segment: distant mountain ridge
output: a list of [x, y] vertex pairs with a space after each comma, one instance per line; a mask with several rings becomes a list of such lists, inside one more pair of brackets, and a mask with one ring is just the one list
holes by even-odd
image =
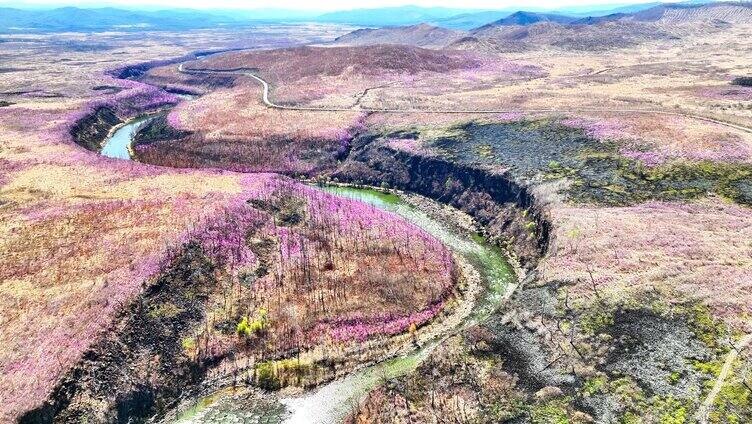
[[525, 26], [543, 22], [551, 22], [563, 24], [568, 24], [577, 20], [577, 18], [558, 14], [539, 13], [522, 11], [518, 11], [506, 17], [485, 25], [477, 29], [482, 29], [486, 27], [501, 26]]
[[417, 25], [388, 28], [372, 29], [370, 28], [357, 30], [339, 37], [335, 40], [334, 44], [354, 46], [363, 45], [386, 44], [403, 44], [420, 47], [429, 48], [439, 48], [447, 45], [467, 35], [467, 32], [443, 28], [437, 26], [426, 24], [419, 24]]
[[395, 26], [412, 25], [422, 23], [429, 23], [459, 15], [477, 11], [472, 9], [462, 9], [435, 7], [430, 8], [415, 6], [400, 6], [398, 7], [391, 7], [367, 9], [358, 9], [326, 13], [318, 16], [314, 19], [319, 22], [342, 23], [369, 26]]
[[483, 11], [479, 12], [465, 13], [447, 18], [435, 20], [432, 24], [445, 28], [459, 30], [469, 30], [506, 17], [518, 9], [507, 9], [505, 10]]
[[716, 3], [694, 4], [661, 4], [631, 13], [615, 13], [604, 16], [592, 16], [580, 18], [559, 14], [520, 11], [498, 20], [474, 29], [470, 32], [476, 33], [496, 27], [505, 26], [527, 26], [540, 23], [554, 23], [566, 25], [594, 25], [606, 22], [625, 21], [675, 23], [703, 21], [720, 21], [732, 23], [752, 23], [752, 2], [717, 2]]
[[423, 24], [407, 26], [357, 30], [338, 38], [334, 44], [347, 45], [404, 44], [427, 48], [445, 48], [465, 50], [521, 51], [534, 46], [544, 45], [563, 48], [587, 50], [604, 50], [631, 46], [648, 41], [673, 38], [670, 27], [684, 23], [709, 23], [712, 27], [721, 22], [752, 24], [752, 4], [718, 2], [704, 5], [663, 4], [631, 13], [617, 13], [600, 17], [575, 17], [562, 14], [518, 11], [468, 31], [453, 30], [434, 25]]
[[631, 14], [631, 19], [644, 22], [652, 22], [677, 23], [699, 21], [708, 21], [713, 20], [734, 23], [752, 23], [752, 3], [748, 2], [720, 2], [715, 3], [696, 5], [672, 4], [665, 4]]
[[731, 23], [752, 23], [752, 2], [717, 2], [716, 3], [694, 4], [679, 3], [675, 4], [661, 4], [632, 13], [615, 13], [603, 16], [593, 16], [579, 19], [572, 22], [572, 24], [578, 24], [589, 25], [622, 20], [626, 21], [645, 22], [679, 23], [686, 22], [711, 21], [721, 21]]
[[220, 25], [237, 24], [236, 20], [232, 18], [213, 13], [188, 10], [136, 11], [113, 8], [98, 8], [88, 9], [73, 7], [65, 7], [49, 10], [31, 10], [11, 8], [0, 8], [0, 30], [56, 32], [54, 31], [100, 31], [117, 29], [122, 30], [154, 29], [161, 30], [174, 30], [215, 27]]
[[[629, 20], [639, 22], [659, 22], [674, 23], [709, 20], [723, 21], [733, 23], [752, 21], [752, 6], [749, 2], [741, 3], [720, 2], [710, 3], [698, 3], [694, 0], [688, 3], [653, 3], [628, 5], [597, 11], [588, 15], [586, 7], [563, 8], [558, 12], [545, 11], [537, 9], [519, 10], [512, 9], [494, 10], [407, 6], [349, 10], [326, 13], [320, 15], [310, 12], [279, 9], [235, 10], [202, 10], [182, 9], [160, 10], [138, 10], [111, 8], [88, 8], [66, 7], [54, 9], [24, 9], [0, 7], [0, 31], [13, 33], [21, 31], [34, 32], [133, 30], [182, 30], [249, 25], [265, 22], [277, 23], [312, 22], [348, 24], [366, 27], [387, 27], [412, 26], [423, 23], [451, 30], [475, 30], [498, 26], [527, 26], [545, 23], [553, 23], [565, 25], [592, 25], [612, 21]], [[370, 37], [380, 36], [390, 38], [389, 34], [371, 34]]]

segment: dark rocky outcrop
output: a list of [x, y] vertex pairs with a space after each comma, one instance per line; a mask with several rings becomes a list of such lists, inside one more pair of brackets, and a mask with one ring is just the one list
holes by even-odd
[[576, 375], [562, 367], [551, 359], [556, 357], [555, 352], [540, 337], [535, 331], [523, 326], [511, 325], [505, 322], [503, 314], [495, 314], [480, 325], [490, 336], [487, 341], [487, 348], [483, 350], [474, 350], [475, 355], [491, 354], [503, 359], [503, 369], [509, 373], [518, 377], [519, 381], [518, 385], [525, 390], [534, 393], [546, 387], [557, 387], [570, 391], [576, 382]]
[[70, 133], [76, 143], [89, 150], [94, 151], [99, 151], [112, 128], [122, 122], [113, 109], [106, 107], [99, 107], [89, 114], [75, 122], [71, 128]]
[[134, 137], [133, 144], [135, 146], [149, 144], [155, 142], [167, 140], [179, 140], [191, 134], [190, 132], [176, 129], [168, 124], [166, 115], [159, 115], [138, 129], [138, 131]]
[[79, 364], [64, 376], [43, 405], [19, 418], [19, 423], [69, 423], [92, 422], [131, 423], [144, 422], [154, 415], [162, 413], [180, 397], [184, 389], [202, 380], [207, 363], [192, 359], [185, 352], [183, 341], [189, 331], [204, 319], [205, 303], [209, 292], [216, 284], [213, 263], [207, 259], [198, 245], [189, 244], [166, 271], [130, 305], [105, 336], [86, 352]]
[[[670, 395], [679, 398], [700, 394], [702, 387], [702, 380], [692, 365], [695, 361], [707, 362], [711, 359], [711, 351], [696, 336], [688, 324], [686, 317], [666, 317], [646, 310], [618, 310], [614, 315], [614, 323], [605, 330], [614, 341], [613, 348], [602, 368], [608, 373], [614, 375], [631, 375], [649, 394]], [[677, 376], [676, 381], [672, 381], [672, 373]]]
[[732, 82], [733, 85], [736, 85], [746, 87], [752, 87], [752, 77], [736, 77]]
[[379, 142], [376, 136], [364, 135], [354, 140], [348, 159], [331, 176], [341, 181], [378, 186], [387, 185], [393, 188], [416, 193], [455, 207], [473, 216], [485, 229], [492, 240], [508, 246], [515, 252], [524, 266], [532, 268], [547, 249], [551, 225], [542, 209], [536, 203], [533, 195], [527, 187], [519, 183], [508, 173], [502, 173], [449, 161], [441, 158], [425, 156], [394, 149]]

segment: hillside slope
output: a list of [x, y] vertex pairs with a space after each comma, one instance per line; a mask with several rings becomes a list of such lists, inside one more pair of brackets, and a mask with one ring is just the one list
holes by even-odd
[[382, 44], [402, 44], [426, 48], [441, 48], [467, 35], [464, 31], [459, 31], [442, 28], [427, 24], [421, 24], [412, 26], [376, 29], [360, 29], [337, 38], [334, 43], [338, 45], [358, 46]]
[[695, 6], [669, 5], [662, 5], [635, 13], [623, 19], [628, 19], [645, 22], [654, 22], [668, 24], [676, 24], [696, 22], [704, 22], [719, 21], [738, 24], [752, 23], [752, 4], [748, 2], [746, 3], [720, 3]]
[[541, 22], [552, 22], [564, 24], [570, 23], [576, 20], [576, 18], [560, 14], [528, 12], [524, 11], [518, 11], [504, 18], [498, 20], [487, 25], [488, 26], [509, 26], [513, 25], [526, 26]]

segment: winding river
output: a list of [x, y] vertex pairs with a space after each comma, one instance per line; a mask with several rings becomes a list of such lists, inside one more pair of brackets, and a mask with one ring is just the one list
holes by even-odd
[[115, 129], [103, 145], [100, 153], [104, 156], [112, 158], [123, 159], [131, 159], [130, 148], [133, 138], [140, 127], [145, 124], [154, 119], [158, 115], [146, 115], [131, 120], [120, 126]]
[[350, 413], [355, 405], [386, 378], [398, 377], [413, 370], [447, 337], [489, 316], [502, 301], [516, 282], [516, 276], [503, 251], [489, 244], [479, 235], [451, 229], [397, 195], [384, 193], [371, 189], [327, 186], [320, 189], [336, 195], [358, 200], [397, 214], [424, 229], [464, 258], [476, 269], [482, 280], [482, 290], [470, 315], [454, 328], [435, 338], [410, 354], [390, 359], [360, 369], [301, 395], [291, 396], [268, 394], [259, 399], [258, 394], [254, 397], [243, 391], [219, 393], [200, 400], [176, 419], [168, 422], [189, 423], [212, 423], [245, 422], [306, 424], [324, 424], [339, 422]]
[[482, 290], [471, 313], [459, 326], [426, 344], [411, 354], [382, 362], [355, 372], [344, 378], [336, 380], [300, 397], [280, 399], [292, 413], [283, 422], [296, 423], [331, 423], [339, 421], [350, 412], [353, 406], [385, 378], [391, 378], [399, 376], [415, 369], [443, 339], [489, 316], [499, 304], [516, 280], [514, 272], [502, 250], [487, 244], [482, 237], [476, 234], [464, 234], [460, 231], [451, 229], [395, 194], [385, 194], [375, 190], [337, 187], [325, 187], [324, 190], [339, 196], [353, 198], [399, 215], [427, 231], [469, 262], [478, 272], [482, 280]]
[[[518, 279], [504, 252], [500, 249], [487, 243], [480, 235], [444, 224], [403, 197], [371, 189], [331, 186], [325, 186], [320, 189], [335, 195], [357, 200], [396, 214], [422, 228], [441, 241], [470, 264], [481, 279], [480, 293], [474, 301], [471, 312], [457, 325], [444, 331], [409, 354], [389, 359], [357, 370], [345, 376], [298, 395], [285, 395], [283, 391], [279, 393], [260, 393], [258, 389], [223, 390], [196, 401], [194, 405], [168, 418], [162, 422], [193, 423], [277, 423], [311, 424], [339, 422], [352, 411], [354, 406], [385, 379], [401, 376], [413, 370], [446, 338], [489, 316], [513, 289]], [[123, 159], [130, 159], [129, 148], [136, 131], [144, 122], [155, 117], [151, 115], [130, 121], [113, 132], [102, 148], [102, 155]], [[424, 202], [438, 209], [438, 204], [424, 199]]]
[[[164, 110], [163, 111], [144, 115], [134, 118], [115, 128], [109, 135], [107, 139], [103, 144], [100, 153], [104, 156], [112, 158], [130, 160], [131, 158], [131, 146], [135, 135], [141, 127], [154, 119], [169, 112]], [[184, 101], [190, 100], [196, 97], [195, 95], [183, 94], [178, 94], [177, 97]]]

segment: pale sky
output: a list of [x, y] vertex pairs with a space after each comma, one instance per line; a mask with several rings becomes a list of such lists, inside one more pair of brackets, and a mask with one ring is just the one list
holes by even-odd
[[0, 5], [15, 6], [23, 5], [30, 6], [42, 5], [61, 6], [98, 7], [106, 6], [121, 7], [157, 6], [202, 9], [217, 9], [222, 8], [243, 9], [278, 8], [304, 10], [319, 10], [324, 11], [397, 6], [409, 4], [427, 7], [441, 7], [487, 9], [504, 9], [509, 7], [554, 9], [567, 6], [612, 5], [618, 6], [628, 4], [651, 2], [656, 0], [540, 0], [533, 2], [522, 0], [509, 0], [505, 1], [493, 0], [361, 0], [357, 1], [349, 0], [258, 0], [254, 1], [232, 0], [113, 0], [104, 1], [80, 0], [41, 0], [7, 1], [0, 0]]

